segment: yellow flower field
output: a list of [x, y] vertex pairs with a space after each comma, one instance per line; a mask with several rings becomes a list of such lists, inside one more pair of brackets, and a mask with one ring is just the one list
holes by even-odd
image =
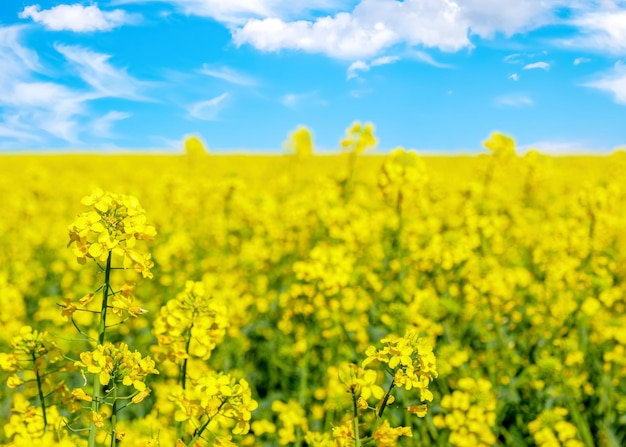
[[305, 133], [292, 134], [291, 154], [271, 156], [213, 155], [191, 141], [182, 155], [7, 155], [0, 157], [0, 380], [0, 444], [11, 446], [467, 446], [620, 447], [626, 445], [626, 153], [592, 157], [547, 157], [535, 151], [517, 156], [511, 139], [492, 134], [482, 156], [425, 157], [400, 149], [384, 156], [361, 153], [375, 144], [371, 128], [353, 127], [342, 142], [343, 154], [316, 156]]

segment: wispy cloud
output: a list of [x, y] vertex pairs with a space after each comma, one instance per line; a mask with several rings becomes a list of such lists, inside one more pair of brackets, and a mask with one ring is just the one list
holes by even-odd
[[578, 65], [592, 61], [588, 58], [583, 57], [579, 57], [575, 59], [574, 58], [573, 65]]
[[200, 71], [202, 74], [223, 80], [230, 83], [243, 86], [254, 86], [258, 84], [257, 80], [250, 76], [239, 72], [227, 66], [223, 66], [213, 67], [205, 64]]
[[516, 73], [514, 73], [509, 76], [508, 75], [508, 79], [510, 79], [514, 81], [518, 81], [519, 79], [519, 75]]
[[2, 144], [27, 144], [35, 140], [31, 135], [36, 135], [40, 142], [47, 141], [51, 136], [73, 144], [79, 144], [82, 135], [94, 132], [110, 132], [115, 121], [122, 118], [119, 112], [106, 113], [93, 121], [89, 102], [96, 99], [113, 97], [136, 100], [144, 98], [137, 92], [142, 83], [128, 75], [125, 70], [116, 68], [108, 62], [110, 56], [101, 54], [82, 47], [55, 45], [55, 49], [63, 56], [75, 74], [85, 82], [84, 88], [78, 88], [62, 82], [55, 74], [56, 70], [42, 66], [36, 53], [21, 44], [20, 39], [21, 27], [0, 27], [0, 117], [0, 138], [13, 140]]
[[37, 53], [22, 45], [19, 38], [24, 26], [16, 26], [4, 27], [0, 26], [0, 65], [2, 68], [0, 71], [0, 87], [4, 83], [10, 82], [13, 79], [24, 76], [32, 72], [36, 72], [40, 73], [45, 71], [39, 61]]
[[366, 62], [359, 60], [353, 62], [348, 68], [346, 77], [348, 81], [349, 80], [358, 77], [357, 71], [367, 71], [371, 68], [370, 67]]
[[510, 107], [525, 107], [533, 105], [534, 103], [533, 99], [528, 95], [524, 93], [513, 93], [509, 94], [500, 96], [495, 99], [495, 104], [499, 106]]
[[609, 93], [612, 95], [615, 102], [622, 105], [626, 105], [626, 64], [620, 63], [618, 61], [612, 69], [597, 76], [596, 80], [583, 84], [584, 86], [601, 90]]
[[506, 63], [514, 64], [521, 63], [521, 56], [519, 53], [516, 53], [508, 55], [502, 60]]
[[431, 55], [423, 51], [418, 50], [414, 50], [409, 53], [409, 57], [413, 57], [412, 58], [428, 64], [438, 68], [447, 69], [454, 68], [454, 66], [436, 61]]
[[64, 56], [72, 68], [84, 82], [93, 88], [93, 95], [96, 97], [112, 97], [146, 101], [149, 99], [139, 92], [146, 87], [146, 84], [134, 78], [127, 73], [125, 69], [116, 68], [109, 61], [110, 55], [95, 52], [89, 49], [79, 46], [72, 46], [59, 44], [55, 44], [55, 49]]
[[546, 71], [550, 69], [550, 64], [546, 62], [540, 61], [538, 62], [528, 64], [523, 67], [523, 70], [541, 69], [546, 70]]
[[397, 56], [383, 56], [375, 59], [368, 63], [364, 61], [360, 60], [355, 61], [348, 67], [346, 76], [348, 80], [358, 77], [358, 71], [369, 71], [371, 67], [386, 65], [396, 63], [400, 58]]
[[320, 98], [318, 91], [310, 91], [312, 92], [298, 93], [290, 93], [283, 95], [280, 99], [280, 103], [289, 108], [295, 109], [306, 103], [307, 104], [314, 104], [320, 106], [324, 106], [328, 104], [324, 99]]
[[209, 100], [197, 102], [190, 105], [188, 109], [189, 116], [200, 120], [211, 121], [216, 121], [220, 112], [222, 111], [226, 104], [227, 99], [231, 96], [226, 92]]
[[400, 59], [398, 56], [384, 56], [375, 59], [369, 64], [372, 66], [378, 66], [383, 65], [392, 64], [396, 62]]
[[558, 44], [569, 47], [590, 49], [604, 53], [621, 54], [626, 54], [626, 10], [611, 6], [581, 15], [571, 20], [571, 24], [581, 31], [573, 38], [556, 40]]
[[131, 23], [135, 23], [139, 20], [139, 16], [126, 13], [124, 10], [118, 9], [111, 11], [103, 11], [95, 4], [85, 6], [78, 3], [72, 5], [62, 4], [42, 11], [39, 5], [27, 6], [23, 11], [19, 13], [19, 18], [26, 19], [30, 18], [35, 22], [41, 24], [47, 29], [55, 31], [92, 32], [97, 31], [109, 31], [115, 28]]
[[112, 128], [115, 122], [127, 119], [131, 117], [132, 115], [128, 113], [116, 111], [111, 111], [100, 117], [93, 120], [91, 124], [92, 132], [95, 135], [102, 138], [113, 138], [117, 136], [112, 132]]

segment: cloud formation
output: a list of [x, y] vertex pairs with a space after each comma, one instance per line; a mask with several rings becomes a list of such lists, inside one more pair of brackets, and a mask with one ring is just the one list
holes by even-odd
[[109, 31], [113, 29], [124, 25], [136, 21], [137, 17], [129, 14], [122, 10], [118, 9], [111, 11], [102, 11], [95, 3], [91, 5], [85, 6], [78, 3], [72, 5], [62, 4], [43, 11], [39, 5], [26, 6], [23, 11], [19, 13], [19, 18], [26, 19], [31, 18], [34, 22], [44, 25], [48, 30], [59, 31], [89, 32], [100, 31]]
[[[0, 64], [3, 68], [0, 72], [0, 138], [12, 138], [16, 144], [23, 143], [51, 136], [73, 144], [79, 144], [81, 133], [106, 129], [107, 121], [109, 131], [116, 118], [121, 119], [120, 115], [105, 115], [106, 119], [98, 125], [98, 118], [92, 123], [89, 102], [96, 99], [111, 97], [139, 100], [144, 98], [138, 93], [141, 83], [127, 74], [125, 70], [116, 68], [108, 62], [109, 56], [82, 47], [74, 46], [54, 45], [55, 49], [64, 57], [69, 66], [85, 84], [85, 88], [77, 88], [58, 81], [53, 70], [42, 66], [36, 53], [22, 45], [20, 41], [22, 27], [0, 27]], [[31, 135], [38, 135], [34, 139]]]
[[65, 57], [69, 64], [71, 69], [87, 84], [93, 88], [90, 94], [93, 98], [106, 97], [111, 97], [136, 100], [149, 100], [139, 92], [145, 87], [145, 83], [139, 81], [128, 74], [125, 69], [116, 68], [109, 61], [111, 57], [110, 55], [99, 53], [84, 47], [58, 44], [54, 44], [54, 48]]
[[358, 77], [357, 71], [369, 71], [371, 67], [381, 66], [383, 65], [392, 64], [396, 62], [400, 59], [398, 56], [384, 56], [375, 59], [368, 63], [361, 60], [356, 61], [352, 63], [349, 67], [347, 71], [347, 80], [349, 80]]
[[612, 69], [598, 76], [596, 80], [584, 84], [584, 86], [601, 90], [611, 94], [615, 102], [622, 105], [626, 105], [626, 64], [620, 63], [618, 62]]
[[186, 15], [192, 15], [211, 18], [230, 26], [243, 25], [252, 18], [274, 18], [291, 19], [308, 15], [314, 11], [323, 11], [328, 13], [345, 9], [353, 0], [309, 0], [305, 1], [283, 0], [113, 0], [113, 4], [117, 5], [155, 2], [172, 4], [176, 9]]
[[429, 48], [438, 48], [444, 51], [457, 51], [463, 48], [471, 47], [467, 32], [467, 27], [462, 20], [459, 7], [456, 3], [446, 0], [407, 0], [403, 2], [392, 0], [363, 0], [350, 12], [342, 12], [331, 16], [321, 17], [313, 21], [300, 20], [289, 22], [277, 18], [251, 19], [243, 26], [232, 31], [234, 43], [239, 46], [248, 44], [262, 51], [271, 52], [283, 49], [298, 50], [313, 53], [321, 53], [334, 58], [351, 60], [375, 57], [387, 49], [398, 44], [418, 45]]
[[221, 66], [215, 67], [204, 64], [200, 72], [208, 76], [220, 79], [233, 84], [244, 86], [253, 86], [259, 84], [256, 80], [250, 76], [241, 73], [227, 66]]
[[[404, 45], [409, 47], [434, 48], [450, 52], [472, 47], [471, 35], [490, 40], [498, 33], [508, 36], [533, 30], [547, 25], [566, 24], [579, 28], [584, 35], [559, 44], [600, 49], [607, 47], [614, 52], [626, 52], [626, 12], [619, 0], [604, 0], [600, 2], [588, 0], [522, 0], [511, 2], [499, 0], [313, 0], [309, 1], [275, 0], [114, 0], [112, 4], [128, 4], [158, 2], [170, 4], [184, 14], [208, 17], [223, 23], [230, 29], [234, 43], [238, 46], [248, 45], [265, 52], [289, 50], [324, 54], [333, 58], [349, 60], [367, 59], [383, 55], [391, 46]], [[569, 18], [563, 18], [566, 11]]]
[[531, 63], [526, 65], [521, 69], [525, 70], [540, 69], [546, 70], [546, 71], [550, 69], [550, 64], [542, 61], [538, 61], [540, 62]]
[[589, 49], [606, 53], [606, 52], [619, 55], [626, 54], [626, 10], [609, 7], [608, 10], [590, 12], [572, 20], [571, 24], [575, 26], [580, 30], [581, 34], [573, 38], [559, 41], [565, 45], [571, 47]]
[[220, 112], [224, 107], [229, 96], [229, 92], [225, 92], [218, 96], [211, 99], [194, 103], [189, 106], [188, 109], [189, 116], [196, 119], [207, 121], [216, 121]]

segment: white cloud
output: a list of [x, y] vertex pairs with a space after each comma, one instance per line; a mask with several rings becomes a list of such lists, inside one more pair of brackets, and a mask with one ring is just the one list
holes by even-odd
[[233, 84], [245, 86], [253, 86], [259, 83], [253, 78], [247, 75], [240, 73], [233, 69], [227, 66], [213, 67], [204, 64], [202, 69], [199, 71], [203, 74], [223, 80]]
[[126, 24], [136, 21], [136, 16], [130, 15], [124, 11], [119, 9], [111, 11], [104, 11], [100, 10], [96, 3], [86, 6], [77, 3], [72, 5], [62, 4], [46, 10], [41, 10], [39, 5], [27, 6], [18, 16], [24, 19], [30, 18], [35, 22], [44, 25], [47, 29], [55, 31], [65, 30], [79, 32], [108, 31]]
[[358, 77], [357, 71], [367, 71], [371, 68], [370, 67], [366, 62], [360, 60], [353, 62], [349, 67], [347, 71], [347, 80], [349, 80]]
[[361, 60], [357, 60], [350, 65], [347, 71], [347, 80], [353, 79], [358, 77], [357, 71], [369, 71], [371, 67], [386, 65], [394, 63], [400, 59], [398, 56], [384, 56], [372, 60], [369, 64]]
[[[285, 49], [322, 54], [335, 58], [351, 60], [376, 58], [393, 46], [402, 45], [435, 48], [451, 52], [473, 47], [468, 36], [477, 35], [483, 38], [492, 38], [497, 32], [509, 36], [530, 31], [547, 25], [564, 24], [578, 27], [584, 34], [561, 44], [626, 53], [626, 13], [623, 0], [520, 0], [514, 1], [492, 0], [313, 0], [307, 1], [293, 0], [113, 0], [112, 4], [129, 4], [159, 2], [169, 3], [185, 14], [210, 17], [227, 25], [232, 33], [234, 43], [238, 46], [248, 44], [262, 51], [273, 52]], [[505, 62], [519, 63], [518, 54], [506, 58]]]
[[557, 42], [566, 46], [580, 48], [593, 49], [603, 53], [622, 54], [626, 54], [626, 10], [621, 9], [609, 8], [611, 9], [592, 12], [582, 15], [572, 20], [571, 24], [579, 28], [582, 35], [569, 39], [564, 39]]
[[415, 59], [428, 64], [436, 67], [445, 69], [454, 68], [452, 65], [441, 63], [435, 60], [432, 56], [427, 53], [423, 51], [417, 50], [413, 50], [409, 52], [409, 56]]
[[[53, 137], [75, 144], [80, 143], [80, 135], [104, 128], [104, 124], [92, 123], [89, 102], [97, 98], [116, 97], [139, 99], [136, 89], [141, 83], [126, 74], [124, 70], [117, 69], [107, 62], [108, 57], [80, 47], [55, 46], [86, 83], [85, 88], [79, 89], [66, 85], [59, 80], [57, 70], [51, 70], [42, 66], [36, 53], [21, 44], [19, 38], [22, 27], [0, 27], [0, 115], [0, 139], [10, 139], [9, 143], [3, 141], [2, 146], [12, 145], [17, 146], [37, 141], [43, 144]], [[120, 115], [110, 114], [108, 119], [120, 118]]]
[[472, 33], [488, 39], [496, 33], [501, 32], [508, 36], [540, 27], [544, 25], [555, 23], [559, 21], [557, 14], [559, 8], [575, 8], [586, 0], [519, 0], [513, 1], [491, 0], [457, 0], [462, 12], [463, 19], [469, 24]]
[[513, 93], [511, 94], [503, 95], [496, 98], [495, 103], [500, 106], [513, 107], [523, 107], [530, 106], [534, 104], [534, 102], [530, 96], [524, 93]]
[[229, 93], [225, 92], [220, 95], [209, 100], [197, 102], [192, 104], [188, 107], [188, 112], [191, 117], [202, 120], [209, 121], [216, 121], [221, 110], [224, 108], [226, 101], [229, 97]]
[[294, 108], [299, 100], [300, 100], [302, 95], [299, 95], [294, 93], [284, 94], [280, 101], [285, 106], [290, 108]]
[[17, 79], [22, 78], [32, 72], [42, 73], [44, 70], [39, 61], [38, 54], [23, 46], [19, 42], [19, 37], [22, 27], [20, 26], [4, 27], [0, 26], [0, 68], [0, 91], [10, 91], [10, 85]]
[[11, 93], [3, 96], [2, 102], [15, 113], [15, 120], [14, 124], [18, 129], [25, 130], [31, 126], [44, 131], [58, 138], [74, 143], [78, 142], [78, 125], [77, 116], [86, 112], [85, 102], [88, 98], [83, 93], [74, 91], [63, 85], [51, 82], [27, 81], [19, 80], [13, 83]]
[[98, 53], [84, 47], [55, 44], [55, 49], [64, 56], [83, 81], [93, 88], [93, 93], [94, 97], [112, 97], [139, 100], [148, 100], [138, 92], [146, 85], [126, 73], [126, 69], [119, 69], [113, 66], [108, 60], [112, 57], [106, 54]]
[[519, 79], [519, 75], [516, 73], [514, 73], [509, 76], [508, 75], [508, 79], [510, 79], [514, 81], [518, 81]]
[[322, 98], [320, 98], [318, 91], [310, 91], [312, 92], [298, 93], [290, 93], [283, 95], [280, 99], [280, 103], [289, 108], [293, 109], [297, 108], [304, 103], [310, 104], [314, 104], [320, 106], [324, 106], [328, 103]]
[[626, 105], [626, 65], [618, 62], [612, 70], [602, 74], [594, 81], [589, 82], [583, 85], [587, 87], [594, 88], [610, 93], [613, 97], [614, 101], [619, 104]]
[[272, 52], [287, 49], [297, 50], [314, 53], [322, 53], [334, 58], [345, 59], [359, 59], [372, 57], [397, 44], [420, 45], [425, 47], [438, 48], [444, 51], [454, 51], [471, 46], [467, 33], [468, 27], [461, 17], [459, 5], [450, 0], [406, 0], [402, 2], [391, 0], [362, 0], [351, 13], [344, 12], [310, 21], [302, 20], [287, 22], [279, 18], [251, 19], [244, 26], [233, 31], [233, 39], [236, 45], [249, 44], [262, 51]]
[[[5, 138], [14, 140], [29, 141], [36, 141], [40, 142], [42, 141], [40, 137], [29, 132], [17, 130], [11, 126], [8, 126], [0, 124], [0, 139]], [[1, 144], [0, 147], [4, 147]]]
[[591, 61], [589, 58], [581, 57], [579, 57], [575, 59], [574, 58], [573, 65], [579, 65], [583, 63], [587, 63]]
[[545, 62], [540, 61], [540, 62], [531, 63], [524, 66], [522, 70], [541, 69], [546, 70], [546, 71], [550, 69], [550, 64]]
[[5, 129], [0, 136], [4, 138], [14, 138], [20, 140], [33, 140], [24, 134], [45, 132], [68, 141], [76, 141], [77, 125], [74, 117], [85, 110], [83, 104], [85, 99], [82, 93], [76, 92], [58, 83], [36, 79], [35, 75], [43, 74], [47, 71], [41, 66], [37, 54], [24, 46], [19, 41], [22, 27], [0, 27], [0, 85], [0, 125]]
[[514, 64], [521, 63], [521, 56], [519, 53], [516, 53], [508, 55], [503, 59], [504, 62]]
[[380, 57], [373, 60], [370, 65], [373, 66], [378, 66], [383, 65], [392, 64], [396, 62], [400, 59], [398, 56], [382, 56], [384, 57]]
[[353, 0], [309, 0], [305, 1], [283, 0], [114, 0], [112, 4], [128, 4], [158, 2], [166, 2], [175, 6], [178, 10], [187, 15], [193, 15], [212, 18], [230, 25], [236, 24], [243, 25], [251, 18], [288, 18], [299, 17], [313, 11], [337, 11], [346, 7]]
[[104, 115], [92, 121], [91, 126], [93, 134], [99, 137], [106, 138], [111, 138], [115, 137], [112, 131], [113, 124], [117, 121], [124, 120], [130, 118], [132, 115], [128, 113], [116, 111], [110, 111]]

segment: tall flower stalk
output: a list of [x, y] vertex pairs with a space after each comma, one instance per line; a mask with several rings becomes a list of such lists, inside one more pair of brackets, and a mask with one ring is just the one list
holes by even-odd
[[[116, 446], [117, 401], [118, 397], [117, 380], [126, 386], [133, 385], [138, 393], [145, 393], [144, 376], [157, 373], [150, 358], [142, 359], [139, 353], [131, 353], [125, 344], [115, 347], [106, 341], [107, 323], [108, 312], [112, 311], [119, 319], [118, 324], [129, 317], [134, 317], [146, 311], [133, 304], [134, 298], [132, 291], [134, 286], [127, 284], [118, 291], [113, 290], [111, 280], [114, 259], [121, 262], [123, 269], [133, 269], [146, 278], [152, 278], [151, 269], [153, 265], [150, 254], [139, 249], [136, 241], [153, 239], [156, 234], [155, 227], [146, 224], [145, 212], [135, 197], [107, 192], [98, 189], [81, 201], [91, 209], [80, 214], [69, 227], [70, 245], [79, 263], [84, 265], [89, 258], [95, 261], [104, 274], [104, 281], [101, 287], [102, 298], [98, 311], [99, 319], [97, 345], [94, 351], [81, 353], [81, 361], [76, 364], [85, 368], [87, 372], [93, 374], [93, 387], [91, 397], [87, 400], [91, 402], [91, 412], [88, 443], [89, 447], [95, 446], [97, 429], [103, 425], [100, 407], [104, 402], [112, 407], [111, 424], [111, 446]], [[73, 313], [77, 311], [91, 311], [85, 307], [93, 300], [93, 294], [89, 294], [77, 304], [67, 302], [62, 306], [66, 317], [71, 318], [74, 325], [84, 334], [73, 319]], [[112, 394], [103, 396], [102, 387], [111, 383]]]

